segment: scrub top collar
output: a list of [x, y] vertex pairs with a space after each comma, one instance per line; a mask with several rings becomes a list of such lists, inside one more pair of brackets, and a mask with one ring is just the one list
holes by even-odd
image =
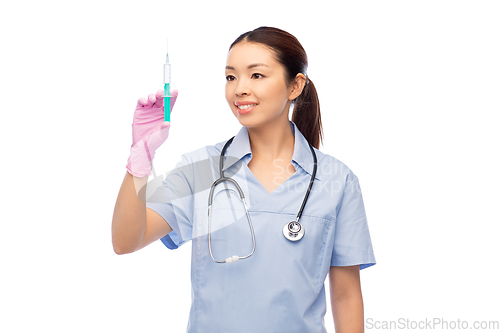
[[[292, 157], [292, 161], [310, 175], [312, 175], [314, 167], [314, 161], [307, 141], [299, 130], [294, 122], [289, 121], [292, 132], [295, 135], [293, 156]], [[237, 159], [225, 159], [223, 171], [227, 170], [229, 168], [234, 164], [249, 154], [252, 155], [249, 139], [247, 127], [242, 127], [229, 146], [226, 151], [226, 156], [231, 156]], [[316, 173], [315, 179], [320, 180], [319, 174]], [[316, 152], [318, 151], [314, 148]]]

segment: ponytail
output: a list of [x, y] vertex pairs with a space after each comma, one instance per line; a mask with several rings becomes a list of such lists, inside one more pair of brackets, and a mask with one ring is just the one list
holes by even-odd
[[319, 146], [323, 139], [323, 135], [319, 101], [316, 89], [312, 81], [306, 78], [306, 84], [301, 95], [295, 99], [292, 117], [292, 120], [300, 131], [311, 145], [319, 150]]

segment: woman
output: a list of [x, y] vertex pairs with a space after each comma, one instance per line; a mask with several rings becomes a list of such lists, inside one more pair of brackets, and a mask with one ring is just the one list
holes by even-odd
[[[337, 332], [362, 332], [364, 321], [359, 271], [376, 263], [373, 252], [358, 179], [348, 167], [333, 157], [318, 151], [322, 133], [318, 96], [313, 84], [307, 76], [307, 55], [297, 39], [288, 33], [275, 28], [262, 27], [239, 36], [229, 49], [226, 70], [226, 98], [230, 108], [243, 127], [234, 138], [184, 155], [182, 160], [148, 201], [138, 199], [149, 175], [154, 152], [167, 138], [170, 123], [164, 122], [161, 92], [140, 100], [134, 116], [133, 141], [126, 175], [118, 196], [113, 219], [113, 244], [116, 254], [133, 252], [159, 239], [171, 250], [192, 239], [192, 304], [187, 332], [326, 332], [323, 319], [326, 309], [324, 282], [329, 273], [333, 316]], [[221, 175], [236, 180], [240, 188], [230, 181], [211, 186]], [[240, 202], [240, 189], [248, 208]], [[291, 104], [293, 108], [292, 122], [288, 120]], [[209, 199], [212, 204], [207, 215]], [[221, 153], [225, 157], [220, 165]]]

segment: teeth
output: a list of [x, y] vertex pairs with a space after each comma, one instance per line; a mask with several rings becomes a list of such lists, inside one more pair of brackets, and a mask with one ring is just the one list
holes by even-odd
[[252, 104], [250, 105], [243, 105], [237, 106], [238, 108], [244, 110], [250, 107], [252, 107], [258, 104]]

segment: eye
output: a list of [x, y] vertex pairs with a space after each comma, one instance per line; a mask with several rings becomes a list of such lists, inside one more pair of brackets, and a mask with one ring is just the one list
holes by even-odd
[[260, 79], [265, 77], [264, 76], [264, 75], [258, 73], [254, 73], [252, 76], [252, 78]]
[[232, 81], [236, 79], [233, 75], [227, 75], [226, 78], [227, 81]]

